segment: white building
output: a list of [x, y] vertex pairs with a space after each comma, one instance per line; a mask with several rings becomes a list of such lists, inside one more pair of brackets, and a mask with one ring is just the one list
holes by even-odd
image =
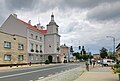
[[36, 63], [45, 62], [47, 60], [49, 60], [51, 62], [61, 62], [61, 58], [59, 50], [60, 44], [60, 35], [58, 33], [58, 27], [59, 27], [54, 20], [54, 16], [52, 13], [51, 18], [51, 20], [47, 26], [47, 30], [43, 30], [43, 26], [40, 26], [40, 24], [36, 24], [38, 25], [35, 27], [31, 25], [31, 21], [30, 19], [28, 23], [27, 23], [22, 20], [18, 19], [16, 14], [11, 14], [3, 24], [0, 29], [1, 29], [1, 31], [15, 35], [17, 35], [22, 36], [27, 38], [26, 44], [27, 42], [27, 48], [26, 55], [27, 63], [32, 62], [32, 63]]

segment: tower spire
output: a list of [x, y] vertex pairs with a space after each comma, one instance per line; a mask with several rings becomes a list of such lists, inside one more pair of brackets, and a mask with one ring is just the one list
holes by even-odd
[[51, 19], [52, 23], [54, 20], [54, 16], [52, 11]]

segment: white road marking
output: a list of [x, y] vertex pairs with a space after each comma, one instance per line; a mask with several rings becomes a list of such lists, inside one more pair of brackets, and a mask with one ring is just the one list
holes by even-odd
[[40, 77], [38, 78], [39, 80], [44, 78], [45, 77]]
[[[27, 72], [16, 74], [11, 75], [1, 76], [0, 79], [3, 78], [11, 77], [16, 76], [20, 76], [21, 75], [33, 73], [37, 72], [42, 71], [53, 69], [63, 67], [67, 67], [65, 66], [61, 66], [57, 67], [54, 67], [45, 69], [37, 70], [29, 72]], [[68, 66], [70, 66], [69, 64]]]
[[53, 75], [51, 74], [47, 76], [49, 76], [49, 77]]

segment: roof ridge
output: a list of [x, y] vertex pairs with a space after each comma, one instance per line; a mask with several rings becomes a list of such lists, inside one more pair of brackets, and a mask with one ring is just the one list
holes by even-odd
[[20, 19], [18, 19], [19, 21], [26, 25], [27, 25], [27, 27], [31, 28], [31, 29], [39, 32], [45, 34], [47, 33], [47, 30], [41, 30], [37, 28], [36, 28], [30, 24], [29, 24], [26, 22]]

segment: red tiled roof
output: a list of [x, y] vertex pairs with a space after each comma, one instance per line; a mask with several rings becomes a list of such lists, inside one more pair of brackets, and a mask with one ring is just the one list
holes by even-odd
[[21, 22], [25, 24], [25, 25], [33, 30], [37, 31], [41, 33], [46, 34], [47, 32], [47, 30], [40, 30], [37, 28], [23, 21], [19, 19]]

